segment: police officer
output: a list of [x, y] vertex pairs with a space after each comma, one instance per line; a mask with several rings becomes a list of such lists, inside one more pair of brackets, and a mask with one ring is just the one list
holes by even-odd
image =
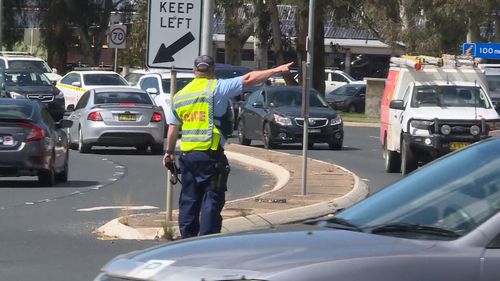
[[270, 69], [250, 72], [242, 76], [229, 79], [215, 80], [215, 62], [213, 58], [205, 54], [196, 58], [194, 62], [194, 72], [195, 78], [175, 95], [172, 104], [172, 111], [168, 113], [167, 120], [169, 127], [167, 137], [167, 150], [163, 159], [164, 165], [174, 160], [176, 142], [180, 129], [182, 134], [180, 145], [179, 167], [181, 172], [182, 186], [179, 202], [179, 215], [178, 220], [181, 237], [184, 238], [221, 232], [222, 223], [221, 212], [225, 203], [225, 195], [229, 166], [223, 147], [225, 140], [220, 128], [220, 123], [217, 119], [225, 114], [229, 99], [241, 94], [244, 86], [250, 86], [259, 84], [265, 81], [274, 74], [286, 72], [293, 63], [286, 64]]

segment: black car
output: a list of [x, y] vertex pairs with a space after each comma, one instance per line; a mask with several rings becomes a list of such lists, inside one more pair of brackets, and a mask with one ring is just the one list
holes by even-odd
[[366, 83], [362, 82], [352, 82], [342, 86], [332, 91], [324, 96], [332, 108], [343, 111], [348, 112], [364, 112], [365, 108]]
[[2, 87], [3, 96], [15, 99], [28, 99], [37, 100], [47, 105], [48, 109], [54, 120], [58, 121], [63, 118], [65, 111], [65, 105], [64, 96], [51, 82], [45, 75], [45, 74], [28, 69], [5, 69], [1, 75], [3, 80]]
[[[262, 139], [266, 148], [274, 148], [277, 144], [286, 143], [301, 143], [303, 140], [303, 133], [304, 119], [301, 114], [302, 100], [302, 86], [286, 86], [280, 87], [266, 86], [252, 93], [243, 105], [239, 116], [238, 129], [238, 135], [240, 144], [249, 145], [253, 139]], [[311, 89], [309, 95], [309, 149], [316, 143], [328, 143], [330, 149], [339, 151], [342, 147], [344, 134], [343, 129], [343, 124], [340, 115], [330, 107], [318, 91]]]
[[68, 139], [67, 135], [63, 129], [71, 127], [72, 121], [66, 120], [62, 120], [56, 123], [44, 105], [38, 101], [26, 99], [22, 99], [0, 98], [0, 176], [38, 176], [39, 183], [44, 186], [53, 186], [56, 181], [65, 182], [68, 178]]
[[[215, 74], [217, 79], [227, 79], [242, 76], [252, 71], [252, 69], [244, 66], [236, 66], [234, 65], [217, 63], [215, 67]], [[253, 92], [261, 87], [261, 84], [256, 86], [247, 86], [243, 87], [243, 90], [241, 94], [231, 99], [231, 107], [233, 108], [234, 116], [234, 129], [237, 129], [238, 119], [240, 108], [244, 102], [245, 96]]]

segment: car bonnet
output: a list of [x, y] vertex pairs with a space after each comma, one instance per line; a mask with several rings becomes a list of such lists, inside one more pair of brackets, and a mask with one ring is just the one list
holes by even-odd
[[340, 230], [311, 228], [310, 230], [302, 229], [283, 231], [277, 229], [264, 232], [254, 232], [232, 235], [224, 235], [185, 240], [119, 257], [106, 265], [103, 270], [110, 275], [131, 278], [154, 278], [154, 280], [225, 280], [243, 278], [249, 279], [256, 278], [264, 278], [269, 275], [287, 271], [300, 266], [304, 266], [331, 261], [358, 258], [367, 258], [378, 256], [402, 255], [416, 253], [431, 247], [436, 242], [411, 240], [371, 234]]

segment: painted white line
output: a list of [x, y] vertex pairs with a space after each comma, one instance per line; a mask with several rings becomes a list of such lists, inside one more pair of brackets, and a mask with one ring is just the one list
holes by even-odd
[[123, 175], [126, 173], [122, 172], [116, 172], [112, 175], [115, 176]]
[[122, 166], [117, 165], [117, 166], [114, 167], [117, 168], [123, 169], [126, 167]]
[[102, 158], [102, 161], [107, 161], [109, 159], [105, 158]]
[[109, 178], [108, 181], [117, 181], [117, 179], [115, 178]]
[[360, 180], [363, 180], [361, 181], [369, 182], [371, 180], [364, 178]]
[[25, 205], [34, 205], [34, 202], [25, 202]]
[[369, 138], [379, 139], [379, 136], [369, 136]]
[[77, 211], [82, 212], [87, 212], [103, 210], [115, 209], [132, 210], [147, 210], [158, 209], [158, 207], [152, 206], [99, 206], [101, 207], [97, 207], [87, 208], [77, 209]]

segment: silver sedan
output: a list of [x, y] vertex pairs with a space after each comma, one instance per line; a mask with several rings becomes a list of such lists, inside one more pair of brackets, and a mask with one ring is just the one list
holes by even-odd
[[134, 146], [140, 151], [145, 152], [150, 145], [152, 154], [162, 154], [164, 146], [165, 126], [165, 119], [162, 109], [155, 105], [148, 93], [140, 89], [129, 87], [109, 87], [87, 90], [74, 108], [71, 104], [68, 109], [72, 112], [68, 119], [73, 120], [73, 125], [69, 130], [71, 148], [77, 149], [82, 153], [88, 153], [93, 146]]

